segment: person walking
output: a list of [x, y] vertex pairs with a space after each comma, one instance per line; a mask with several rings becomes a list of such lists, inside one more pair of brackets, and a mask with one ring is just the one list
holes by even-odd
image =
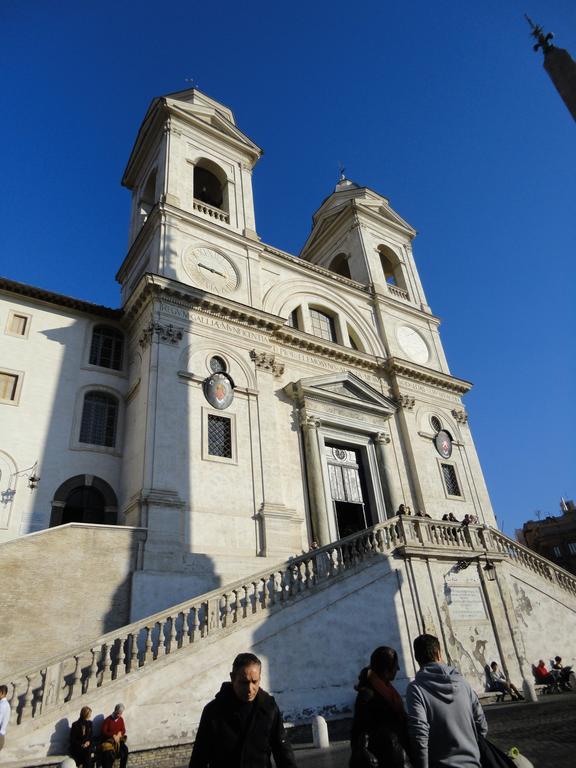
[[382, 646], [375, 649], [370, 658], [370, 666], [361, 670], [356, 688], [357, 692], [351, 734], [351, 744], [352, 754], [348, 768], [364, 768], [368, 765], [386, 768], [404, 768], [408, 741], [407, 718], [402, 699], [392, 684], [399, 669], [397, 652], [392, 647]]
[[6, 731], [9, 723], [11, 712], [11, 708], [7, 699], [8, 689], [6, 685], [0, 685], [0, 751], [2, 750], [5, 744]]
[[408, 729], [411, 743], [411, 755], [414, 768], [480, 768], [480, 751], [478, 743], [478, 734], [485, 736], [487, 732], [487, 722], [477, 696], [469, 684], [456, 669], [442, 662], [439, 640], [432, 635], [424, 634], [416, 638], [413, 644], [415, 656], [420, 668], [407, 690]]
[[271, 755], [273, 755], [277, 768], [297, 768], [291, 745], [287, 740], [282, 721], [282, 717], [274, 698], [260, 687], [261, 677], [261, 661], [253, 653], [241, 653], [234, 660], [230, 677], [231, 682], [224, 682], [215, 698], [204, 707], [189, 764], [189, 768], [271, 768]]

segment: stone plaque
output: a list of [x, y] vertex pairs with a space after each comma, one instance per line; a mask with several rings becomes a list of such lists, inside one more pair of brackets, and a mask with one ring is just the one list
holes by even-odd
[[487, 618], [480, 586], [451, 586], [449, 606], [450, 614], [453, 620], [475, 620]]

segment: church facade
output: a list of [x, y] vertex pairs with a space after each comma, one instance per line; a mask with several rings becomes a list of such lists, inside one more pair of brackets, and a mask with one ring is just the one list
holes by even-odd
[[153, 100], [142, 124], [122, 181], [132, 194], [129, 249], [116, 277], [122, 290], [122, 309], [109, 309], [4, 279], [0, 281], [0, 495], [0, 542], [71, 521], [147, 528], [147, 537], [132, 591], [132, 619], [260, 569], [263, 561], [277, 562], [360, 531], [393, 516], [401, 504], [439, 519], [450, 511], [460, 520], [467, 514], [492, 527], [495, 521], [462, 400], [472, 384], [450, 374], [439, 332], [439, 320], [428, 306], [411, 248], [416, 231], [393, 210], [384, 196], [343, 177], [314, 214], [311, 234], [298, 257], [269, 246], [258, 238], [252, 193], [252, 172], [262, 151], [236, 125], [231, 110], [193, 89]]

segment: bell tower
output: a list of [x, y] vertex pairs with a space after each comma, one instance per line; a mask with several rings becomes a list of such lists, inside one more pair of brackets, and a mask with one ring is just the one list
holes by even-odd
[[257, 244], [251, 177], [253, 167], [261, 155], [261, 149], [237, 128], [232, 110], [193, 88], [153, 100], [143, 121], [121, 182], [132, 192], [128, 253], [117, 275], [125, 302], [143, 274], [149, 272], [218, 293], [227, 291], [231, 285], [240, 282], [242, 267], [231, 263], [225, 255], [233, 242], [238, 243], [238, 237]]

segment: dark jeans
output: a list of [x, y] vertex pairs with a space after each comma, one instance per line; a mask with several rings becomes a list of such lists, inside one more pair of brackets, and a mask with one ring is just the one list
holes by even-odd
[[94, 750], [94, 747], [85, 748], [78, 746], [72, 746], [69, 753], [76, 763], [77, 766], [81, 766], [84, 768], [93, 768], [94, 762], [93, 754]]
[[120, 761], [119, 764], [119, 768], [126, 768], [128, 759], [129, 751], [125, 743], [120, 744], [119, 756], [114, 751], [102, 751], [100, 759], [102, 768], [113, 768], [115, 758], [118, 756]]

